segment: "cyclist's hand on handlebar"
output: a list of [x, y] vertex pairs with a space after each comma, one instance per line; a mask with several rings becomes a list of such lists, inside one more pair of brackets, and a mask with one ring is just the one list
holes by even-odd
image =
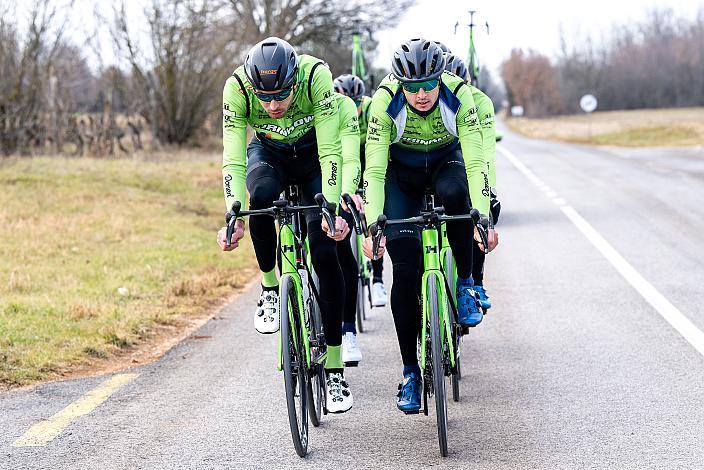
[[333, 237], [330, 236], [330, 231], [327, 222], [326, 218], [323, 218], [321, 225], [323, 230], [328, 236], [336, 241], [340, 241], [344, 240], [348, 233], [349, 233], [350, 229], [346, 221], [340, 216], [336, 216], [335, 221], [335, 236]]
[[222, 251], [231, 251], [238, 247], [238, 243], [244, 236], [244, 231], [245, 225], [243, 220], [237, 220], [235, 223], [235, 229], [232, 235], [231, 240], [231, 245], [228, 247], [226, 244], [226, 233], [227, 227], [223, 227], [218, 231], [217, 236], [217, 241], [219, 246], [221, 247]]
[[499, 236], [498, 231], [497, 233], [495, 229], [491, 228], [488, 230], [488, 234], [487, 238], [489, 247], [488, 247], [490, 252], [494, 250], [498, 244], [499, 242]]
[[[363, 213], [363, 201], [360, 195], [356, 194], [351, 194], [350, 196], [354, 202], [358, 212]], [[348, 209], [347, 205], [344, 200], [341, 200], [342, 209], [348, 212], [349, 212], [349, 207]]]
[[[363, 250], [364, 254], [368, 259], [373, 260], [373, 237], [369, 236], [364, 239], [363, 244]], [[386, 237], [382, 236], [377, 253], [377, 259], [381, 259], [384, 256], [385, 252]]]

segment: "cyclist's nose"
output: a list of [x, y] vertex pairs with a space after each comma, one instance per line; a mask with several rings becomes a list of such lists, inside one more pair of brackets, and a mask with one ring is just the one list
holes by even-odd
[[428, 96], [427, 95], [426, 91], [422, 88], [420, 88], [417, 94], [417, 97], [420, 99], [424, 99]]

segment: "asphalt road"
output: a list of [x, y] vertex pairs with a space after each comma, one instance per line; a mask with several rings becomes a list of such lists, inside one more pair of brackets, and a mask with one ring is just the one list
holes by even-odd
[[[275, 339], [254, 333], [251, 316], [257, 293], [251, 289], [196, 333], [202, 338], [185, 340], [158, 362], [129, 371], [140, 374], [42, 446], [18, 446], [19, 440], [35, 424], [51, 417], [109, 378], [103, 377], [48, 384], [0, 395], [0, 469], [77, 469], [374, 468], [600, 468], [704, 468], [704, 356], [645, 299], [656, 290], [697, 330], [704, 327], [704, 150], [606, 150], [529, 140], [507, 133], [501, 145], [540, 181], [528, 179], [503, 152], [496, 156], [503, 212], [499, 224], [501, 245], [488, 259], [486, 283], [494, 305], [484, 322], [467, 336], [463, 346], [462, 401], [449, 404], [450, 457], [439, 458], [434, 417], [405, 416], [395, 410], [395, 393], [400, 374], [400, 358], [389, 309], [372, 310], [367, 332], [359, 337], [365, 360], [359, 368], [347, 370], [356, 402], [349, 414], [325, 417], [323, 427], [311, 430], [310, 456], [304, 460], [296, 457], [288, 430], [282, 376], [275, 369]], [[566, 205], [575, 210], [648, 284], [638, 290], [565, 214]]]

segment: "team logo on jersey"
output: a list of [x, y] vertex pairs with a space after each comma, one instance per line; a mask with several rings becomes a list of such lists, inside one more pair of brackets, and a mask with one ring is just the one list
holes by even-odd
[[226, 175], [224, 179], [225, 187], [225, 192], [227, 197], [235, 197], [232, 193], [231, 186], [230, 184], [232, 180], [232, 176], [228, 174], [229, 175]]
[[331, 176], [328, 181], [328, 185], [331, 186], [335, 186], [337, 182], [337, 163], [335, 162], [331, 162]]
[[262, 70], [259, 72], [261, 76], [262, 75], [273, 75], [277, 74], [278, 70], [279, 69], [274, 69], [272, 70]]
[[262, 124], [257, 128], [266, 131], [271, 131], [281, 135], [287, 137], [293, 133], [297, 128], [310, 122], [314, 119], [314, 116], [310, 115], [299, 119], [293, 122], [291, 126], [284, 128], [275, 124]]

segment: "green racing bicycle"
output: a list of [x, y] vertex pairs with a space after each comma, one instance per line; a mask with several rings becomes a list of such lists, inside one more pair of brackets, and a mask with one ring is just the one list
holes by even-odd
[[307, 244], [302, 235], [302, 215], [307, 212], [320, 212], [326, 220], [334, 235], [334, 217], [336, 206], [327, 202], [322, 194], [315, 195], [316, 205], [304, 206], [297, 205], [299, 192], [298, 187], [292, 184], [285, 192], [285, 197], [273, 202], [273, 207], [256, 210], [241, 210], [241, 202], [235, 201], [226, 216], [226, 242], [229, 246], [237, 218], [248, 216], [270, 216], [277, 220], [279, 227], [278, 253], [280, 257], [280, 270], [281, 274], [279, 291], [280, 307], [280, 331], [278, 345], [278, 369], [283, 371], [289, 423], [295, 450], [303, 458], [308, 452], [308, 418], [315, 427], [319, 426], [322, 415], [328, 413], [325, 407], [326, 385], [324, 368], [326, 348], [319, 305], [319, 296], [312, 276], [307, 254]]
[[[445, 377], [451, 377], [453, 389], [453, 398], [459, 399], [459, 381], [460, 359], [459, 350], [461, 338], [466, 329], [459, 324], [457, 310], [454, 297], [454, 288], [450, 288], [450, 281], [456, 278], [454, 265], [441, 260], [442, 249], [441, 242], [443, 238], [441, 231], [445, 221], [471, 220], [478, 230], [486, 251], [488, 220], [474, 208], [467, 215], [445, 215], [443, 206], [435, 207], [433, 195], [427, 192], [425, 208], [418, 217], [389, 220], [382, 214], [370, 229], [373, 239], [373, 253], [375, 257], [385, 228], [390, 225], [411, 223], [421, 225], [421, 232], [424, 267], [421, 286], [422, 306], [422, 317], [420, 338], [420, 364], [423, 382], [423, 413], [428, 416], [428, 397], [434, 395], [440, 453], [444, 458], [448, 453], [447, 430], [447, 411]], [[445, 256], [451, 257], [451, 251], [445, 250]], [[447, 274], [452, 273], [449, 281]]]

